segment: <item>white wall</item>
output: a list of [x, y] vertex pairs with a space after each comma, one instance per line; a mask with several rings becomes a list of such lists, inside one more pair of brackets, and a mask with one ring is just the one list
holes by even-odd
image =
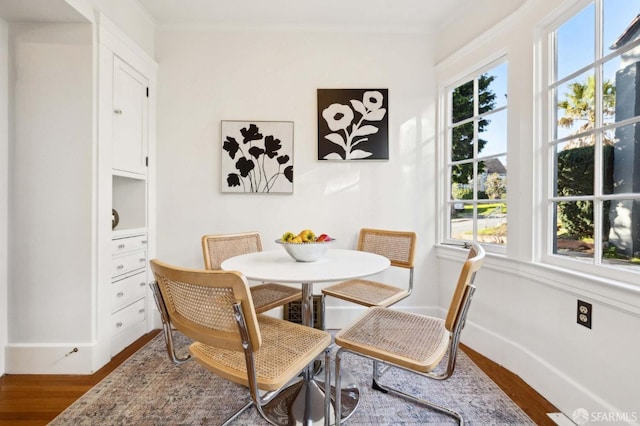
[[[423, 309], [437, 302], [437, 285], [428, 279], [435, 269], [435, 259], [430, 251], [434, 242], [435, 162], [434, 126], [435, 102], [434, 68], [431, 54], [432, 42], [423, 35], [356, 33], [287, 32], [186, 31], [164, 29], [158, 32], [156, 59], [159, 63], [158, 128], [158, 257], [167, 262], [188, 267], [202, 267], [201, 235], [256, 230], [261, 232], [265, 249], [278, 249], [274, 241], [288, 230], [295, 232], [308, 228], [329, 234], [337, 239], [337, 248], [354, 248], [360, 227], [373, 227], [413, 230], [419, 234], [416, 280], [419, 284], [416, 296], [404, 305]], [[221, 153], [220, 120], [286, 120], [294, 122], [294, 194], [288, 195], [221, 194], [220, 171]], [[317, 160], [316, 93], [317, 88], [389, 88], [390, 161], [330, 162]]]
[[95, 212], [91, 205], [93, 185], [93, 114], [92, 29], [90, 24], [11, 24], [12, 57], [10, 62], [17, 76], [13, 85], [15, 100], [13, 107], [15, 132], [12, 143], [11, 180], [10, 278], [11, 285], [8, 292], [9, 337], [11, 344], [91, 341], [91, 297], [93, 216]]
[[[499, 52], [507, 52], [509, 63], [509, 193], [518, 195], [509, 199], [509, 237], [508, 258], [491, 257], [478, 277], [476, 296], [463, 338], [464, 342], [519, 375], [570, 417], [576, 409], [583, 408], [592, 413], [619, 413], [631, 420], [640, 421], [640, 372], [637, 355], [640, 351], [640, 290], [637, 277], [624, 283], [542, 266], [534, 262], [540, 234], [535, 220], [537, 185], [542, 162], [536, 140], [534, 68], [536, 26], [558, 7], [563, 6], [555, 0], [530, 0], [509, 19], [484, 34], [463, 33], [452, 29], [443, 33], [442, 37], [449, 40], [449, 46], [466, 46], [460, 51], [451, 48], [448, 57], [437, 66], [438, 83], [442, 85], [455, 81], [462, 71], [468, 72]], [[577, 298], [593, 303], [593, 329], [588, 329], [576, 324]], [[459, 262], [451, 249], [440, 248], [442, 276], [456, 274]], [[463, 28], [466, 20], [458, 22]]]
[[8, 74], [9, 70], [8, 55], [8, 24], [0, 18], [0, 143], [0, 377], [5, 371], [5, 353], [4, 348], [8, 341], [7, 298], [7, 279], [8, 275], [7, 260], [8, 237], [7, 233], [8, 225], [8, 154], [9, 127], [8, 106]]

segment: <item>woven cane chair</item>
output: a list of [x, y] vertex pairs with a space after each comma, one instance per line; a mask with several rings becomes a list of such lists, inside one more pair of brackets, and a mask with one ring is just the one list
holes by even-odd
[[[223, 424], [229, 424], [248, 408], [255, 405], [260, 415], [272, 424], [288, 424], [287, 414], [272, 409], [267, 405], [293, 380], [300, 381], [299, 374], [323, 352], [328, 363], [330, 354], [331, 335], [324, 331], [264, 315], [256, 314], [246, 278], [240, 272], [184, 269], [166, 264], [154, 259], [151, 266], [166, 312], [176, 329], [194, 341], [189, 347], [189, 354], [203, 367], [224, 378], [247, 387], [252, 399]], [[324, 404], [330, 404], [330, 398], [325, 398]]]
[[408, 269], [408, 285], [404, 288], [365, 279], [351, 279], [322, 289], [323, 295], [341, 299], [368, 307], [375, 306], [383, 306], [388, 307], [409, 296], [413, 289], [414, 256], [417, 236], [414, 232], [395, 231], [363, 228], [359, 234], [357, 249], [381, 255], [388, 258], [392, 267]]
[[[443, 319], [379, 307], [371, 307], [353, 324], [337, 333], [334, 341], [340, 348], [336, 351], [335, 370], [335, 389], [341, 389], [341, 359], [344, 352], [350, 352], [374, 360], [373, 378], [373, 388], [386, 393], [390, 392], [418, 403], [423, 404], [457, 419], [460, 425], [465, 424], [462, 415], [453, 410], [409, 394], [401, 390], [380, 384], [381, 376], [392, 366], [429, 378], [439, 380], [448, 379], [454, 372], [459, 341], [473, 295], [475, 291], [474, 279], [483, 262], [485, 251], [479, 244], [472, 244], [467, 258], [462, 267], [446, 318]], [[335, 424], [339, 426], [341, 419], [341, 392], [336, 392], [335, 410], [336, 418]], [[448, 353], [446, 367], [442, 361]], [[380, 369], [380, 363], [386, 364]]]
[[[262, 246], [260, 234], [256, 232], [249, 232], [247, 233], [212, 235], [206, 235], [202, 237], [202, 246], [205, 265], [205, 269], [212, 270], [220, 270], [222, 261], [235, 256], [255, 252], [262, 251]], [[254, 285], [250, 287], [252, 297], [256, 312], [261, 313], [286, 304], [293, 301], [301, 300], [302, 296], [300, 288], [274, 283], [263, 283], [258, 285]]]

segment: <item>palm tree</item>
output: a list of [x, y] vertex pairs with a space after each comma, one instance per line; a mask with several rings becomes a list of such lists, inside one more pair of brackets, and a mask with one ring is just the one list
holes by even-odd
[[[573, 82], [569, 84], [570, 92], [565, 94], [565, 99], [558, 103], [558, 108], [564, 110], [564, 116], [559, 119], [558, 123], [561, 127], [572, 128], [576, 121], [584, 121], [584, 123], [573, 132], [574, 135], [589, 131], [594, 129], [596, 113], [595, 108], [595, 79], [594, 75], [589, 75], [585, 83]], [[609, 80], [603, 81], [602, 91], [603, 124], [608, 124], [606, 120], [612, 120], [615, 115], [616, 93], [615, 84]], [[595, 144], [594, 134], [575, 139], [566, 145], [564, 149], [571, 149], [586, 146], [591, 146]], [[614, 140], [605, 133], [603, 139], [604, 145], [613, 145]]]

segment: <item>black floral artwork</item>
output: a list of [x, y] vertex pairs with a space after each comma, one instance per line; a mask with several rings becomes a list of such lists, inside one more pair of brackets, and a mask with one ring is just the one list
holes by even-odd
[[221, 121], [222, 139], [222, 192], [259, 193], [293, 193], [293, 122], [241, 121]]
[[388, 89], [318, 89], [317, 97], [318, 107], [318, 160], [389, 160], [388, 135]]

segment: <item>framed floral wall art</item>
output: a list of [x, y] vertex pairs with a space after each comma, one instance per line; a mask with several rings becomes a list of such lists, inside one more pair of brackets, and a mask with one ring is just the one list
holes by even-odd
[[318, 113], [318, 160], [389, 160], [388, 131], [388, 89], [318, 89], [317, 93]]
[[293, 121], [221, 121], [222, 154], [221, 175], [223, 193], [293, 193]]

